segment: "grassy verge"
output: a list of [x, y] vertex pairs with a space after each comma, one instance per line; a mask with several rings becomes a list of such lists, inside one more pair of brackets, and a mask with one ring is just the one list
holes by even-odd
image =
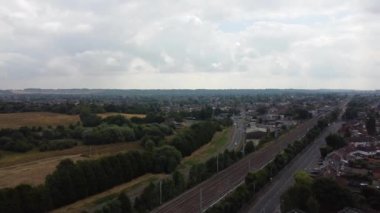
[[166, 175], [162, 174], [146, 174], [127, 183], [119, 185], [101, 193], [91, 196], [81, 200], [74, 203], [52, 211], [56, 213], [65, 212], [81, 212], [87, 209], [95, 209], [99, 205], [101, 205], [108, 201], [109, 201], [118, 196], [119, 192], [126, 191], [132, 199], [135, 195], [134, 194], [140, 193], [146, 185], [153, 181], [166, 177]]
[[218, 153], [223, 152], [226, 148], [228, 144], [231, 137], [232, 131], [232, 127], [229, 127], [220, 132], [217, 132], [214, 136], [211, 142], [203, 146], [191, 155], [183, 159], [179, 169], [182, 171], [186, 171], [187, 170], [192, 166], [199, 163], [207, 161], [210, 158], [214, 156]]

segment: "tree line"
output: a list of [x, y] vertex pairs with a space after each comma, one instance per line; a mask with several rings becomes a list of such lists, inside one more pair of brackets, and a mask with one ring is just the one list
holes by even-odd
[[132, 122], [123, 115], [117, 115], [109, 116], [103, 119], [92, 113], [85, 113], [81, 118], [83, 125], [77, 124], [72, 124], [68, 126], [59, 125], [55, 127], [48, 126], [47, 128], [39, 127], [21, 127], [18, 129], [0, 129], [0, 149], [9, 151], [20, 152], [25, 152], [37, 147], [40, 151], [57, 150], [70, 148], [81, 143], [94, 145], [121, 142], [129, 142], [141, 139], [145, 136], [158, 136], [162, 138], [173, 133], [173, 127], [163, 123], [148, 123], [136, 124]]
[[221, 127], [218, 122], [210, 121], [204, 121], [206, 122], [201, 122], [194, 124], [188, 129], [184, 131], [177, 134], [169, 143], [169, 144], [173, 146], [181, 152], [183, 156], [187, 156], [199, 148], [203, 145], [209, 142], [212, 138], [215, 132], [221, 130]]
[[80, 161], [75, 163], [70, 160], [65, 160], [60, 163], [52, 174], [47, 176], [44, 184], [34, 187], [27, 185], [20, 185], [14, 188], [10, 188], [0, 189], [0, 212], [44, 212], [74, 202], [78, 200], [103, 191], [112, 187], [128, 181], [147, 173], [171, 173], [180, 162], [182, 157], [180, 152], [173, 147], [169, 146], [163, 146], [153, 150], [153, 152], [143, 152], [133, 151], [113, 156], [104, 157], [96, 160], [90, 160]]
[[324, 212], [337, 212], [346, 207], [353, 207], [368, 210], [369, 212], [380, 211], [380, 191], [377, 189], [368, 187], [364, 187], [358, 192], [352, 192], [347, 188], [340, 185], [332, 179], [328, 178], [320, 178], [314, 179], [304, 172], [298, 172], [294, 177], [296, 183], [281, 195], [281, 208], [282, 212], [288, 212], [295, 209], [313, 213]]
[[7, 101], [9, 102], [0, 101], [0, 113], [32, 112], [50, 112], [67, 114], [74, 115], [80, 114], [84, 110], [88, 110], [94, 113], [117, 112], [121, 113], [140, 114], [145, 114], [151, 112], [157, 112], [158, 110], [155, 104], [145, 103], [99, 103], [88, 101], [81, 100], [79, 104], [77, 100], [74, 100], [61, 103], [51, 103], [47, 100], [43, 102], [28, 102], [30, 101], [15, 102]]

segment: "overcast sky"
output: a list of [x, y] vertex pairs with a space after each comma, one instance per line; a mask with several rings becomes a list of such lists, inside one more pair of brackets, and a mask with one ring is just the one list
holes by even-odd
[[178, 88], [333, 88], [380, 89], [380, 0], [209, 0], [15, 0], [0, 0], [0, 89], [33, 88]]

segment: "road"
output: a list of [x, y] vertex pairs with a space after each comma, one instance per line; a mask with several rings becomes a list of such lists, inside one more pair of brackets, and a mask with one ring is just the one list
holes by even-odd
[[332, 124], [308, 147], [302, 152], [287, 166], [274, 178], [272, 183], [264, 189], [256, 196], [260, 198], [256, 200], [247, 207], [243, 208], [242, 213], [248, 212], [263, 213], [280, 213], [280, 198], [281, 194], [285, 192], [290, 186], [294, 184], [293, 176], [296, 171], [303, 170], [308, 170], [312, 169], [317, 163], [321, 156], [319, 150], [320, 147], [325, 144], [325, 139], [328, 134], [337, 132], [342, 125], [342, 116], [346, 109], [348, 103], [351, 99], [348, 99], [340, 105], [341, 111], [338, 117], [338, 121]]
[[152, 212], [163, 213], [185, 213], [202, 212], [214, 204], [221, 199], [227, 194], [241, 184], [244, 180], [248, 172], [256, 171], [265, 165], [274, 158], [277, 153], [287, 147], [287, 145], [304, 136], [308, 130], [314, 126], [320, 117], [316, 117], [299, 125], [288, 133], [269, 143], [261, 149], [246, 156], [238, 162], [234, 164], [182, 194], [152, 211]]
[[329, 133], [337, 132], [343, 122], [338, 122], [332, 124], [315, 140], [313, 144], [308, 147], [302, 152], [287, 166], [279, 173], [270, 185], [266, 187], [257, 195], [258, 199], [247, 207], [246, 207], [240, 212], [269, 213], [280, 213], [280, 198], [281, 194], [287, 190], [294, 182], [293, 177], [294, 173], [300, 170], [305, 170], [312, 169], [317, 163], [320, 157], [319, 147], [325, 143], [325, 138]]
[[240, 115], [239, 117], [235, 117], [233, 118], [234, 126], [233, 132], [232, 139], [230, 143], [227, 148], [230, 150], [235, 150], [244, 145], [245, 137], [245, 132], [246, 128], [245, 123], [246, 115], [244, 110], [242, 110]]

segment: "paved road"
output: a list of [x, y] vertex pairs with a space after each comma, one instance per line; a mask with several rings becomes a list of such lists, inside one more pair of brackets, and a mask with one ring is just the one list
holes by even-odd
[[319, 148], [325, 143], [325, 139], [328, 134], [337, 132], [342, 125], [342, 116], [346, 109], [348, 103], [350, 98], [340, 105], [341, 111], [338, 117], [338, 121], [332, 124], [315, 140], [313, 144], [308, 147], [301, 153], [286, 167], [280, 173], [273, 181], [270, 185], [263, 189], [258, 195], [259, 199], [256, 200], [251, 204], [247, 207], [246, 207], [240, 212], [271, 213], [280, 213], [280, 198], [281, 194], [287, 190], [290, 186], [294, 184], [293, 176], [296, 171], [303, 170], [308, 170], [313, 168], [317, 163], [321, 156], [320, 155]]
[[335, 132], [339, 129], [342, 124], [343, 123], [339, 122], [330, 125], [314, 142], [313, 144], [308, 147], [301, 153], [286, 167], [279, 174], [273, 181], [270, 185], [265, 188], [258, 195], [259, 199], [255, 200], [251, 205], [243, 209], [241, 212], [268, 213], [274, 213], [280, 212], [280, 198], [281, 194], [287, 190], [294, 182], [293, 177], [294, 173], [300, 170], [304, 170], [311, 169], [316, 165], [320, 157], [319, 147], [323, 145], [325, 142], [324, 138], [329, 134]]
[[241, 160], [215, 175], [170, 201], [157, 208], [152, 212], [169, 213], [182, 213], [189, 212], [187, 213], [201, 212], [211, 206], [243, 182], [248, 172], [255, 171], [264, 166], [275, 157], [277, 153], [287, 147], [287, 145], [304, 136], [308, 130], [314, 126], [320, 117], [316, 117], [301, 124], [290, 132], [271, 142], [261, 149], [248, 155]]
[[242, 111], [239, 117], [235, 117], [233, 118], [234, 126], [233, 132], [232, 139], [230, 143], [227, 148], [230, 150], [235, 150], [242, 146], [245, 140], [245, 129], [246, 131], [245, 122], [246, 116], [245, 111]]

